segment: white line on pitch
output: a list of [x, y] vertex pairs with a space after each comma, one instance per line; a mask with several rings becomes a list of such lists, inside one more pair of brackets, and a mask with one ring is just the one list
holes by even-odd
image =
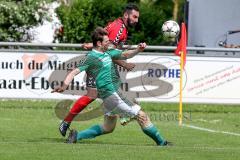
[[219, 133], [231, 135], [238, 136], [240, 136], [240, 134], [238, 133], [231, 132], [221, 131], [211, 129], [199, 127], [191, 125], [183, 124], [183, 126], [190, 128], [191, 128], [204, 131], [215, 133]]

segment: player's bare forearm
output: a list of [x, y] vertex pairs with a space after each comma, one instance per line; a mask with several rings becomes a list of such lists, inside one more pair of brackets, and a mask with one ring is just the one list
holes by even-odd
[[133, 49], [135, 50], [128, 50], [124, 52], [123, 51], [122, 57], [128, 59], [133, 57], [139, 53], [139, 50], [137, 49]]
[[72, 70], [67, 76], [64, 81], [64, 85], [63, 88], [66, 89], [67, 87], [71, 82], [76, 75], [80, 73], [80, 71], [77, 67], [76, 69]]
[[80, 71], [77, 67], [76, 69], [72, 70], [66, 77], [64, 81], [63, 86], [59, 86], [53, 89], [52, 93], [55, 92], [59, 92], [60, 93], [66, 90], [66, 89], [76, 75], [80, 73]]
[[133, 57], [138, 54], [138, 53], [143, 51], [146, 47], [146, 43], [140, 43], [136, 49], [132, 50], [128, 50], [122, 53], [122, 58], [124, 58], [128, 59]]
[[113, 60], [114, 63], [122, 67], [128, 71], [131, 71], [135, 66], [135, 64], [133, 63], [127, 63], [126, 61], [122, 60]]
[[114, 63], [122, 67], [124, 67], [126, 64], [127, 63], [123, 60], [113, 60]]

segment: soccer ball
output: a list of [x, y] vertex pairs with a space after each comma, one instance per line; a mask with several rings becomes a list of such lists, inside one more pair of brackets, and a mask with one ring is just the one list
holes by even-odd
[[180, 29], [180, 28], [177, 22], [176, 22], [172, 20], [169, 20], [165, 22], [164, 23], [162, 26], [162, 30], [164, 37], [169, 38], [175, 38], [179, 35]]

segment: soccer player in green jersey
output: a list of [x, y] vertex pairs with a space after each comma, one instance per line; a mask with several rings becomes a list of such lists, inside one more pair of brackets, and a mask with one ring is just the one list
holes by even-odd
[[[139, 10], [138, 6], [132, 3], [128, 3], [125, 8], [123, 12], [123, 16], [109, 23], [108, 24], [105, 28], [108, 32], [108, 36], [110, 41], [113, 48], [122, 48], [122, 45], [126, 43], [128, 35], [128, 30], [130, 27], [134, 27], [138, 22], [139, 16]], [[95, 78], [86, 72], [87, 75], [86, 80], [86, 85], [87, 93], [76, 100], [68, 113], [60, 124], [59, 127], [60, 135], [65, 136], [67, 131], [71, 124], [75, 116], [76, 116], [85, 108], [96, 99], [98, 94], [97, 91], [96, 87]], [[135, 66], [136, 65], [132, 63], [128, 63], [123, 60], [114, 60], [114, 63], [118, 65], [122, 67], [128, 71], [132, 70]], [[115, 70], [116, 70], [115, 74], [111, 74], [114, 76], [113, 82], [114, 80], [115, 79], [117, 83], [120, 78], [117, 68], [115, 64]], [[93, 48], [93, 44], [91, 43], [84, 43], [82, 47], [85, 49], [91, 49]], [[121, 124], [125, 124], [125, 123], [127, 119], [123, 118], [125, 119], [121, 119]]]
[[88, 129], [78, 132], [75, 130], [71, 130], [68, 137], [67, 142], [70, 143], [75, 143], [79, 140], [90, 138], [93, 138], [97, 136], [113, 132], [114, 128], [115, 128], [118, 115], [120, 116], [129, 117], [136, 120], [141, 127], [143, 132], [150, 137], [155, 141], [157, 145], [164, 146], [169, 145], [169, 142], [164, 139], [160, 134], [156, 127], [151, 123], [150, 119], [144, 111], [142, 111], [140, 106], [136, 104], [131, 103], [125, 98], [120, 95], [118, 91], [119, 86], [118, 83], [113, 83], [112, 74], [114, 69], [112, 59], [126, 59], [131, 58], [137, 54], [145, 49], [146, 45], [145, 43], [140, 43], [137, 48], [138, 49], [133, 50], [123, 51], [115, 49], [108, 50], [109, 42], [108, 34], [106, 30], [98, 26], [94, 31], [92, 35], [92, 39], [94, 47], [92, 51], [88, 53], [87, 57], [84, 63], [80, 65], [75, 69], [68, 74], [64, 81], [64, 85], [60, 87], [55, 88], [52, 92], [63, 92], [67, 87], [70, 83], [74, 77], [82, 71], [86, 71], [90, 74], [95, 77], [97, 89], [100, 97], [103, 101], [104, 107], [104, 120], [103, 124], [99, 125], [99, 124], [93, 126]]

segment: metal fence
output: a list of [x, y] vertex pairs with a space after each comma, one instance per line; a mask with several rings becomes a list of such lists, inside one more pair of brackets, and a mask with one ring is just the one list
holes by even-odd
[[[81, 50], [80, 49], [82, 48], [82, 44], [58, 43], [60, 44], [52, 43], [47, 44], [39, 43], [31, 43], [11, 42], [0, 42], [0, 52], [14, 52], [19, 51], [17, 52], [22, 52], [49, 53], [66, 53], [79, 54], [80, 52], [75, 49]], [[217, 48], [197, 47], [187, 47], [188, 55], [189, 56], [208, 56], [227, 57], [240, 57], [240, 48]], [[172, 53], [176, 48], [176, 46], [153, 46], [149, 45], [151, 46], [147, 46], [145, 50], [146, 52], [141, 54], [158, 54], [161, 50], [160, 54], [172, 54]], [[133, 49], [137, 47], [137, 45], [124, 45], [123, 48], [126, 49]], [[81, 52], [81, 53], [85, 53], [86, 52]]]

